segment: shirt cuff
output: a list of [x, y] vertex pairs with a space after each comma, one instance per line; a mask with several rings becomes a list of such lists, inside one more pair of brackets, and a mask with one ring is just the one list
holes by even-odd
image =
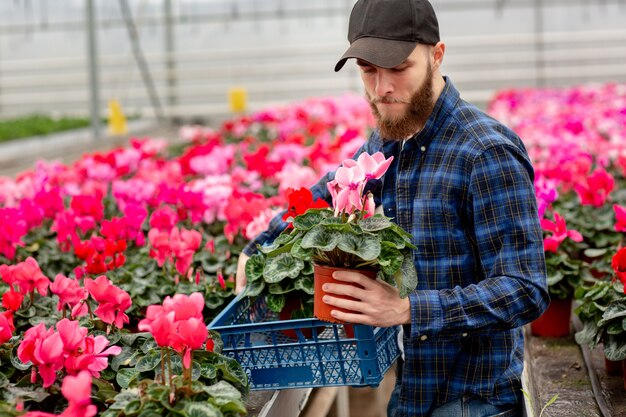
[[443, 326], [443, 313], [438, 291], [434, 290], [418, 290], [409, 295], [411, 307], [411, 331], [410, 338], [413, 340], [419, 340], [424, 341], [441, 333]]

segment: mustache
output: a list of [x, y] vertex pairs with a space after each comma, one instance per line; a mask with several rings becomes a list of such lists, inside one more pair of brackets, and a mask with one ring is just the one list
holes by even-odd
[[372, 104], [379, 104], [377, 103], [390, 104], [399, 103], [404, 104], [408, 104], [411, 102], [410, 101], [392, 97], [384, 96], [382, 97], [369, 97]]

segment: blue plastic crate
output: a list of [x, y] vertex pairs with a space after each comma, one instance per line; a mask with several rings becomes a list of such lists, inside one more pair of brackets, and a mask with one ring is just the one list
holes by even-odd
[[344, 325], [327, 323], [316, 319], [303, 319], [282, 321], [270, 310], [262, 297], [253, 301], [246, 297], [237, 297], [209, 324], [209, 328], [220, 333], [224, 344], [223, 354], [237, 360], [248, 374], [251, 390], [259, 390], [348, 385], [353, 386], [377, 386], [387, 371], [400, 354], [397, 342], [397, 328], [378, 328], [362, 325], [353, 325], [354, 338], [346, 337]]

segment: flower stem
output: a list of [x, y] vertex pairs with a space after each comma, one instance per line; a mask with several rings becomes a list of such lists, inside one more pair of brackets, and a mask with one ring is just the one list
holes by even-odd
[[161, 366], [162, 376], [161, 381], [162, 379], [162, 383], [164, 386], [166, 382], [165, 379], [165, 353], [164, 349], [166, 349], [162, 347], [161, 350]]

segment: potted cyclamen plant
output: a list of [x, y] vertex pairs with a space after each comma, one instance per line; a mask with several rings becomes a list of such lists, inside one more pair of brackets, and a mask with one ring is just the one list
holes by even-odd
[[567, 230], [565, 219], [554, 211], [554, 222], [545, 218], [541, 220], [542, 227], [547, 234], [544, 240], [544, 246], [546, 261], [548, 288], [551, 300], [549, 307], [540, 317], [531, 323], [531, 333], [537, 336], [562, 337], [570, 334], [570, 324], [572, 301], [575, 290], [582, 284], [581, 269], [581, 261], [571, 258], [570, 253], [574, 251], [573, 242], [577, 243], [582, 242], [583, 238], [581, 234], [575, 230]]
[[305, 212], [286, 214], [290, 225], [270, 246], [259, 247], [260, 253], [253, 256], [248, 262], [246, 269], [249, 282], [247, 292], [250, 296], [268, 292], [268, 305], [275, 311], [281, 311], [285, 302], [284, 294], [293, 290], [300, 290], [308, 294], [315, 293], [314, 316], [322, 320], [336, 322], [330, 315], [330, 311], [321, 300], [324, 294], [322, 284], [332, 279], [332, 271], [339, 269], [357, 270], [373, 278], [379, 278], [398, 287], [401, 297], [406, 297], [418, 285], [412, 250], [416, 248], [411, 242], [412, 236], [382, 214], [375, 214], [374, 196], [369, 192], [365, 192], [367, 181], [381, 179], [394, 158], [386, 159], [380, 151], [372, 155], [363, 152], [356, 161], [351, 159], [345, 160], [335, 173], [335, 179], [327, 184], [332, 197], [333, 207], [308, 208]]

